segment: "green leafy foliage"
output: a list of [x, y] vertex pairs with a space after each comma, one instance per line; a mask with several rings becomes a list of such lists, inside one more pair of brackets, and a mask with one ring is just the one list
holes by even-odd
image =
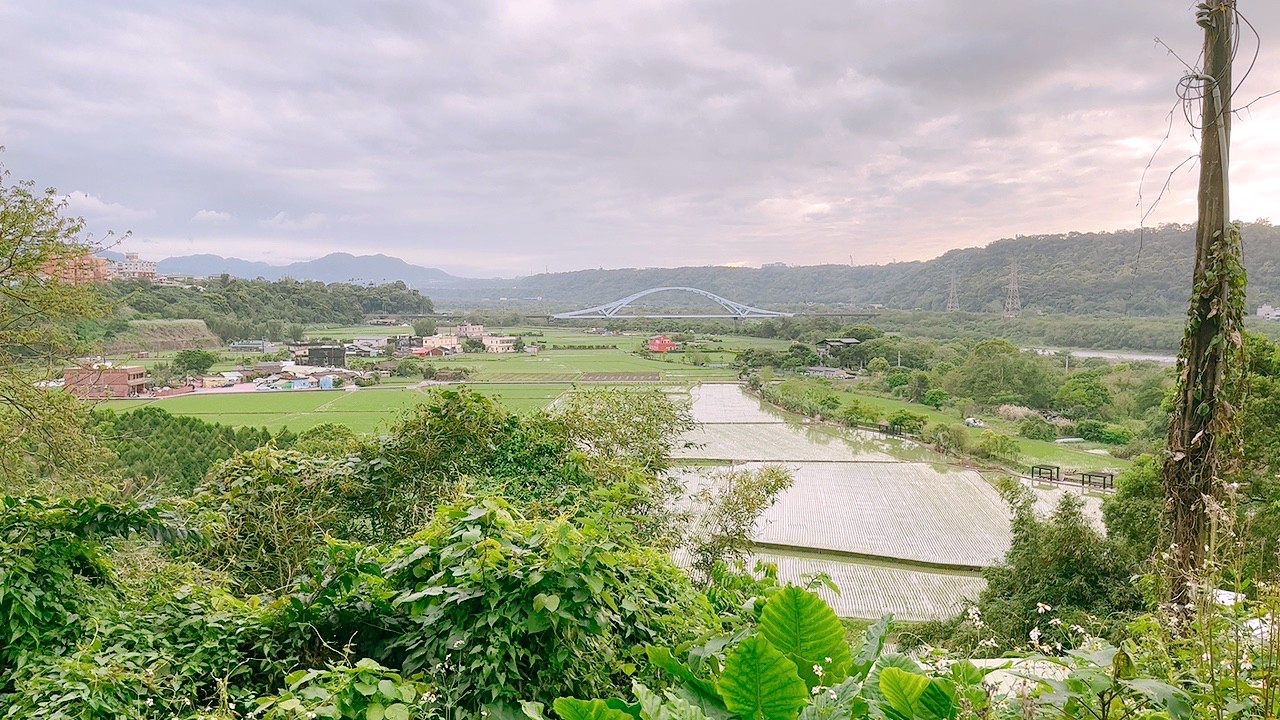
[[623, 535], [606, 532], [597, 520], [587, 519], [578, 527], [563, 521], [526, 521], [500, 500], [441, 509], [430, 527], [398, 550], [401, 556], [386, 569], [389, 585], [397, 593], [393, 602], [408, 616], [391, 651], [409, 672], [442, 664], [457, 666], [457, 701], [462, 708], [529, 699], [547, 702], [558, 696], [602, 694], [632, 673], [639, 646], [670, 643], [698, 635], [715, 624], [705, 600], [691, 591], [687, 580], [661, 553], [631, 545]]
[[1057, 437], [1057, 430], [1055, 426], [1037, 415], [1027, 417], [1018, 424], [1018, 434], [1024, 438], [1046, 441], [1054, 441]]
[[170, 364], [174, 373], [180, 376], [197, 376], [205, 374], [220, 359], [217, 353], [205, 350], [184, 350], [177, 353]]
[[0, 637], [0, 693], [4, 692], [11, 676], [37, 655], [62, 652], [73, 644], [82, 610], [101, 594], [111, 590], [111, 573], [102, 540], [139, 533], [172, 540], [179, 532], [172, 529], [158, 510], [134, 505], [115, 506], [94, 498], [66, 499], [18, 498], [0, 495], [0, 621]]
[[281, 693], [258, 700], [255, 710], [261, 717], [272, 720], [325, 718], [335, 720], [408, 720], [435, 716], [431, 709], [438, 709], [439, 696], [429, 684], [417, 678], [407, 678], [365, 657], [353, 665], [334, 665], [324, 670], [299, 670], [286, 677], [287, 689]]

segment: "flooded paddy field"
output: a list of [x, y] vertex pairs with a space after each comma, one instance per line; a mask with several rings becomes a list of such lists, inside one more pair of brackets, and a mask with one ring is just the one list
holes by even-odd
[[[769, 464], [786, 467], [796, 481], [762, 517], [756, 528], [757, 559], [776, 564], [781, 581], [801, 583], [820, 572], [828, 575], [841, 592], [819, 591], [842, 617], [874, 618], [887, 611], [906, 621], [949, 617], [978, 595], [985, 585], [979, 571], [999, 561], [1010, 543], [1010, 511], [996, 489], [978, 471], [960, 466], [913, 441], [817, 423], [783, 413], [732, 384], [703, 384], [688, 391], [694, 418], [703, 424], [684, 438], [692, 445], [676, 454], [687, 463], [678, 473], [691, 493], [717, 481], [717, 473]], [[1038, 490], [1040, 510], [1049, 510], [1067, 488]], [[1097, 498], [1085, 498], [1089, 515], [1097, 514]]]

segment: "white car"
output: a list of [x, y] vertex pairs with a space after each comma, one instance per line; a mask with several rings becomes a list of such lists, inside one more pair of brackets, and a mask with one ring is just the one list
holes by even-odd
[[971, 427], [980, 428], [985, 427], [985, 423], [981, 420], [977, 418], [971, 417], [965, 419], [964, 423], [967, 427]]

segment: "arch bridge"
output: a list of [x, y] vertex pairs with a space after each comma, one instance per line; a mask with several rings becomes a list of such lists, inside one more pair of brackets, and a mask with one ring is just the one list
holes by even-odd
[[[789, 317], [794, 314], [761, 309], [746, 305], [698, 288], [673, 286], [652, 288], [639, 292], [609, 303], [590, 308], [551, 315], [551, 319], [588, 319], [633, 318], [674, 318], [697, 319], [729, 318], [738, 320]], [[702, 314], [673, 313], [661, 314], [629, 314], [619, 315], [619, 312], [635, 301], [650, 295], [668, 291], [681, 291], [695, 294], [711, 300], [718, 304], [724, 309], [724, 313]]]

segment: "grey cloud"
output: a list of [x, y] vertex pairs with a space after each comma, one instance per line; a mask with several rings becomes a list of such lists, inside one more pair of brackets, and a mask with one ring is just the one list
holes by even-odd
[[[217, 252], [255, 259], [299, 259], [330, 250], [380, 251], [456, 271], [492, 275], [585, 267], [785, 260], [794, 263], [918, 258], [1016, 233], [1133, 226], [1138, 176], [1162, 134], [1180, 64], [1151, 42], [1156, 34], [1193, 60], [1199, 43], [1189, 4], [1161, 0], [1054, 2], [913, 0], [899, 3], [823, 0], [797, 4], [668, 0], [583, 5], [547, 1], [440, 3], [103, 3], [0, 5], [0, 40], [25, 68], [0, 87], [0, 137], [14, 174], [82, 192], [135, 214], [83, 213], [94, 223], [130, 230], [155, 253]], [[1280, 191], [1277, 157], [1261, 152], [1241, 161], [1242, 197], [1256, 205]], [[1235, 134], [1242, 147], [1268, 148], [1280, 115], [1261, 104]], [[1280, 86], [1276, 52], [1267, 47], [1250, 85], [1260, 93]], [[1280, 28], [1280, 8], [1255, 2], [1250, 17], [1263, 33]], [[1188, 220], [1186, 203], [1170, 202], [1155, 220]], [[1173, 167], [1185, 146], [1172, 143], [1161, 167]], [[1252, 218], [1270, 211], [1236, 205]]]

